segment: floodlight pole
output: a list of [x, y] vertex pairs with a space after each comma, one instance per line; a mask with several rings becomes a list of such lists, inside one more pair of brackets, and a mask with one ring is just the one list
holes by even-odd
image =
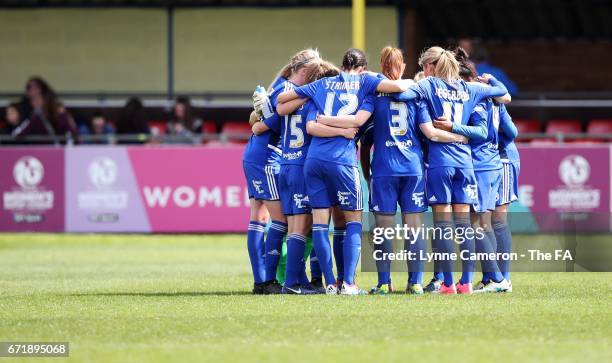
[[352, 39], [353, 47], [361, 49], [365, 51], [365, 25], [365, 13], [366, 9], [365, 0], [352, 0]]
[[167, 75], [167, 99], [171, 100], [174, 96], [174, 10], [171, 6], [167, 8]]

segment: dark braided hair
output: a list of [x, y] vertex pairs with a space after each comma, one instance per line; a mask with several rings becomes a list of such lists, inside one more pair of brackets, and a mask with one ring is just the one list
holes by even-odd
[[465, 50], [461, 47], [457, 47], [454, 51], [455, 57], [459, 63], [460, 66], [459, 71], [459, 76], [465, 81], [472, 81], [477, 78], [477, 72], [475, 68], [474, 64], [469, 58], [469, 56]]

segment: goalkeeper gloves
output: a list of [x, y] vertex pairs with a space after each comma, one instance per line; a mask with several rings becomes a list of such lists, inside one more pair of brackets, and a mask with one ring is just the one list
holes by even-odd
[[253, 106], [257, 114], [265, 119], [266, 119], [274, 115], [274, 111], [269, 98], [262, 86], [258, 86], [252, 96], [253, 100]]

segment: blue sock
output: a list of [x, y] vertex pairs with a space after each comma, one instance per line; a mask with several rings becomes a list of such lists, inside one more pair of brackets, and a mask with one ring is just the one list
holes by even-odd
[[[499, 282], [503, 280], [503, 276], [500, 272], [497, 265], [496, 260], [491, 260], [485, 259], [481, 260], [481, 264], [483, 273], [483, 281], [491, 280], [495, 282]], [[475, 242], [476, 246], [476, 253], [484, 253], [488, 254], [493, 253], [496, 251], [492, 248], [492, 244], [490, 239], [491, 235], [494, 238], [493, 232], [485, 232], [482, 239], [477, 237]]]
[[337, 228], [335, 227], [333, 235], [333, 253], [336, 266], [337, 276], [338, 280], [344, 280], [344, 264], [343, 245], [345, 237], [345, 232], [346, 232], [345, 228]]
[[256, 283], [261, 283], [265, 281], [265, 262], [264, 258], [265, 254], [264, 245], [264, 232], [265, 224], [250, 220], [247, 233], [247, 247], [255, 284]]
[[333, 271], [330, 243], [328, 233], [328, 225], [324, 224], [313, 224], [312, 228], [313, 240], [313, 247], [316, 252], [317, 258], [325, 280], [326, 285], [335, 284], [335, 279]]
[[285, 286], [290, 287], [301, 283], [304, 261], [305, 237], [298, 234], [290, 234], [287, 239], [287, 246]]
[[361, 222], [354, 221], [346, 223], [346, 233], [343, 245], [344, 265], [344, 281], [351, 285], [354, 284], [355, 273], [359, 261], [361, 249], [362, 226]]
[[[436, 258], [433, 262], [433, 267], [434, 269], [433, 274], [433, 278], [437, 280], [443, 280], [443, 275], [440, 269], [439, 264], [439, 262]], [[431, 243], [432, 245], [432, 252], [434, 252], [438, 250], [437, 243], [436, 239], [432, 239]]]
[[417, 237], [413, 244], [409, 239], [405, 239], [405, 249], [412, 253], [414, 255], [414, 259], [409, 261], [408, 264], [409, 276], [408, 283], [413, 284], [422, 284], [423, 273], [425, 265], [425, 261], [420, 259], [421, 253], [425, 253], [426, 243], [421, 237]]
[[322, 273], [321, 268], [319, 264], [317, 256], [316, 257], [316, 253], [313, 248], [310, 254], [310, 263], [311, 277], [314, 278], [320, 278], [322, 277]]
[[[503, 221], [493, 221], [492, 225], [494, 229], [495, 235], [497, 242], [497, 253], [512, 253], [512, 237], [510, 229], [507, 223]], [[502, 274], [506, 280], [510, 281], [510, 261], [506, 259], [500, 259], [498, 262], [498, 266]]]
[[277, 221], [272, 221], [271, 225], [269, 228], [265, 244], [265, 265], [266, 281], [271, 281], [276, 279], [276, 272], [281, 255], [282, 243], [283, 239], [287, 232], [287, 224]]
[[[391, 265], [391, 261], [387, 258], [379, 260], [375, 260], [376, 264], [378, 276], [378, 288], [384, 284], [389, 284], [391, 277], [390, 271]], [[392, 241], [385, 238], [381, 244], [374, 244], [374, 249], [382, 251], [381, 257], [383, 256], [382, 254], [389, 253], [393, 251]]]
[[[456, 231], [463, 231], [460, 237], [463, 239], [463, 243], [460, 244], [460, 251], [468, 251], [462, 254], [466, 257], [471, 256], [475, 251], [475, 243], [473, 238], [466, 238], [467, 233], [466, 235], [465, 231], [472, 228], [470, 222], [468, 218], [461, 218], [459, 217], [455, 218]], [[461, 260], [462, 266], [462, 273], [461, 277], [459, 281], [461, 284], [472, 283], [474, 274], [475, 264], [474, 260], [469, 259], [467, 260]]]
[[[449, 221], [435, 221], [434, 225], [436, 229], [434, 235], [434, 239], [436, 239], [437, 252], [444, 253], [454, 253], [454, 243], [452, 239], [452, 234], [448, 231], [452, 231], [453, 224]], [[454, 284], [453, 273], [453, 262], [449, 259], [446, 259], [439, 261], [439, 267], [443, 277], [444, 285], [448, 287]], [[450, 236], [451, 238], [445, 238]]]
[[[491, 272], [491, 280], [498, 282], [503, 281], [504, 277], [499, 268], [498, 262], [496, 258], [492, 263], [494, 267], [494, 271]], [[495, 234], [493, 230], [489, 230], [486, 234], [490, 244], [491, 244], [491, 250], [494, 254], [495, 253], [497, 249], [497, 240]]]

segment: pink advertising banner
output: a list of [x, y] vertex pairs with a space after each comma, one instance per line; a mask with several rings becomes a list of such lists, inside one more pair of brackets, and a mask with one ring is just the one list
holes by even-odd
[[31, 231], [63, 232], [65, 228], [64, 223], [64, 152], [63, 148], [43, 147], [37, 148], [0, 148], [0, 192], [2, 196], [2, 208], [0, 212], [0, 231], [12, 232]]
[[[39, 147], [0, 147], [0, 193], [2, 197], [2, 208], [0, 212], [0, 232], [16, 231], [181, 233], [244, 232], [249, 218], [249, 204], [242, 166], [243, 146], [211, 147], [92, 147], [80, 146], [63, 148]], [[611, 209], [610, 182], [611, 166], [610, 145], [587, 147], [565, 145], [540, 147], [521, 146], [521, 171], [519, 181], [519, 202], [514, 205], [518, 211], [530, 212], [537, 218], [569, 211], [597, 214], [609, 222]], [[538, 221], [540, 227], [546, 229], [546, 224]]]
[[611, 195], [610, 174], [612, 170], [610, 155], [611, 149], [608, 145], [575, 147], [564, 145], [563, 146], [535, 147], [520, 147], [521, 167], [519, 182], [519, 206], [525, 208], [530, 212], [540, 231], [563, 232], [596, 232], [611, 231]]
[[128, 151], [152, 232], [244, 232], [249, 219], [249, 207], [248, 194], [242, 168], [242, 147], [173, 148], [152, 148], [130, 147]]
[[533, 212], [564, 212], [568, 211], [585, 212], [610, 212], [610, 170], [611, 166], [609, 146], [570, 147], [565, 146], [532, 147], [526, 146], [520, 148], [521, 167], [519, 181], [519, 191], [521, 204], [527, 207]]

